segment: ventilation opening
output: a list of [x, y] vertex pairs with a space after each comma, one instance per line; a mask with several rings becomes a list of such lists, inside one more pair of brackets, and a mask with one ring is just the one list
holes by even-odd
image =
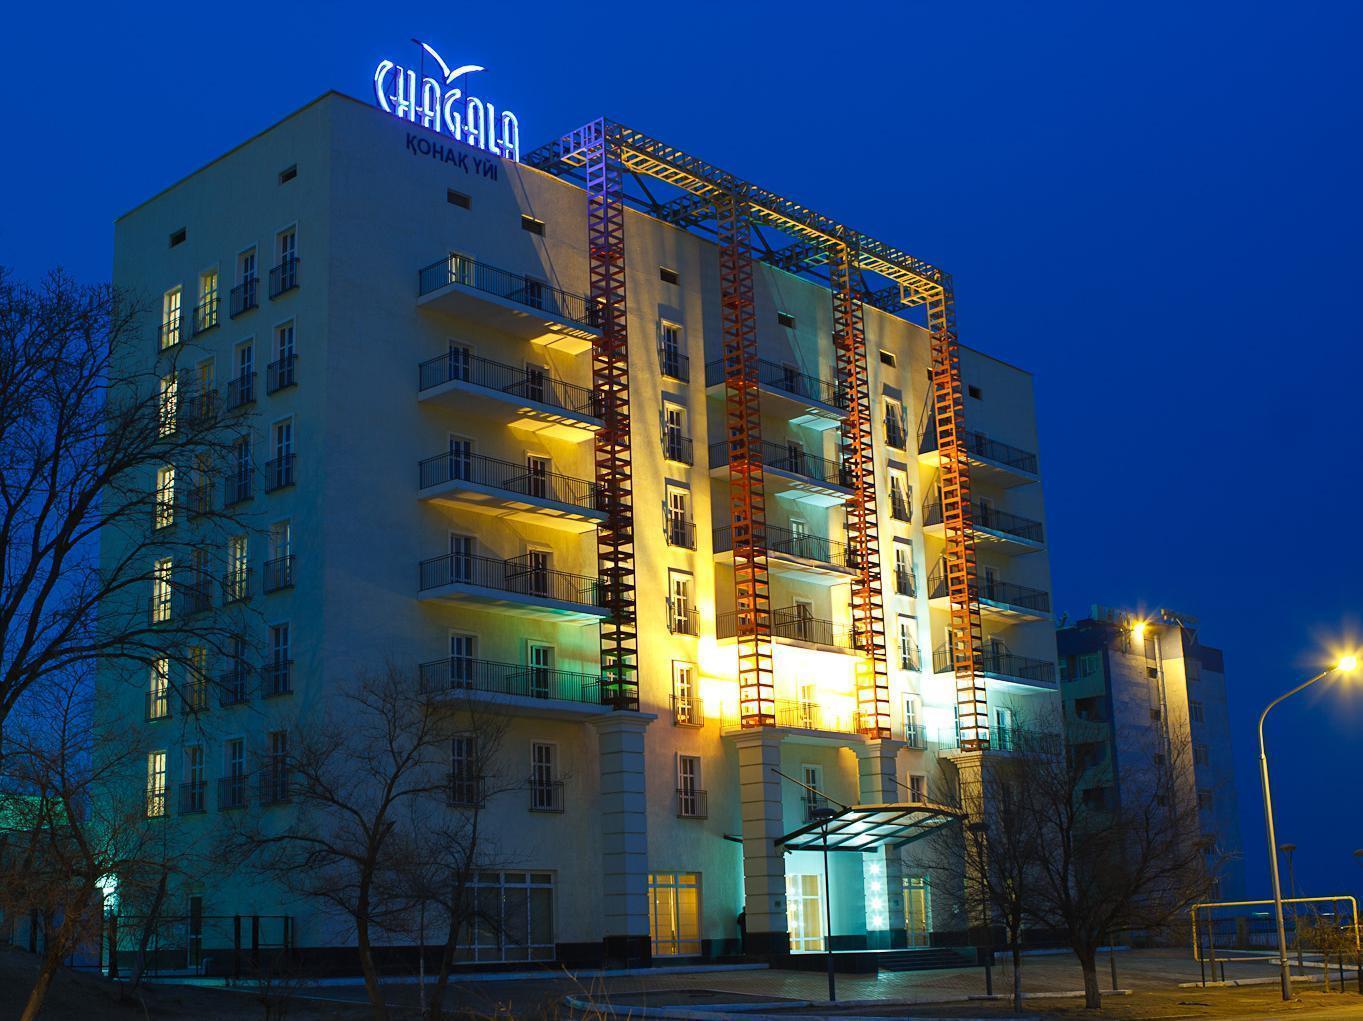
[[471, 208], [471, 197], [468, 195], [451, 188], [447, 190], [447, 203], [465, 209]]
[[545, 232], [545, 225], [543, 221], [531, 216], [523, 215], [521, 218], [521, 223], [522, 229], [536, 235], [543, 236]]
[[884, 364], [891, 367], [895, 367], [897, 363], [895, 356], [891, 353], [881, 350], [879, 354], [880, 361]]
[[281, 171], [278, 176], [279, 184], [287, 183], [297, 177], [297, 165], [295, 164]]
[[174, 247], [183, 243], [187, 237], [187, 230], [184, 228], [180, 228], [169, 235], [169, 246]]
[[795, 317], [791, 314], [784, 312], [777, 312], [777, 318], [778, 324], [784, 327], [794, 328], [796, 324]]
[[679, 284], [679, 276], [678, 271], [664, 267], [660, 267], [659, 271], [661, 282], [675, 285]]

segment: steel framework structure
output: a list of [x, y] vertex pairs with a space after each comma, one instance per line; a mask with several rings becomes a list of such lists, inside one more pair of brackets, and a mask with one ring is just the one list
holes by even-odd
[[[708, 218], [720, 243], [725, 329], [725, 377], [730, 450], [731, 507], [736, 539], [741, 524], [753, 542], [744, 571], [736, 570], [736, 595], [751, 607], [752, 651], [739, 673], [744, 726], [767, 725], [763, 693], [770, 691], [769, 618], [764, 636], [765, 556], [760, 465], [753, 471], [752, 457], [738, 458], [760, 433], [748, 422], [756, 405], [755, 385], [749, 375], [752, 252], [749, 234], [769, 227], [793, 239], [783, 250], [767, 248], [760, 258], [785, 270], [826, 280], [832, 292], [839, 375], [852, 400], [843, 432], [845, 458], [853, 472], [854, 494], [848, 505], [849, 540], [859, 555], [853, 598], [854, 620], [866, 661], [858, 673], [858, 704], [865, 733], [888, 735], [888, 690], [884, 662], [884, 625], [881, 599], [863, 312], [864, 304], [896, 312], [924, 308], [931, 336], [932, 394], [941, 483], [952, 634], [951, 648], [963, 749], [981, 750], [989, 747], [989, 736], [967, 452], [953, 289], [949, 274], [935, 266], [634, 129], [602, 119], [531, 152], [525, 162], [549, 173], [587, 178], [589, 201], [622, 213], [626, 202], [672, 224], [698, 232]], [[602, 338], [611, 358], [627, 361], [623, 319], [623, 252], [608, 259], [593, 246], [593, 297], [619, 300], [618, 347]], [[667, 183], [684, 193], [661, 201], [649, 189], [645, 179]], [[594, 173], [587, 138], [601, 138], [604, 172]], [[619, 167], [636, 183], [642, 196], [625, 194]], [[628, 389], [623, 390], [624, 436], [628, 437]], [[876, 288], [864, 282], [867, 273], [884, 279]], [[627, 365], [613, 361], [621, 386]], [[598, 277], [607, 275], [613, 282], [598, 293]]]

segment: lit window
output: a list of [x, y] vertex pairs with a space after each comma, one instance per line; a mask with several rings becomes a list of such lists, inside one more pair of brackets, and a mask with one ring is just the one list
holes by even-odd
[[163, 308], [159, 339], [160, 350], [165, 350], [178, 344], [181, 339], [181, 288], [177, 287], [163, 294]]
[[175, 466], [168, 465], [158, 469], [156, 477], [154, 527], [158, 529], [168, 527], [174, 523]]
[[173, 373], [160, 380], [158, 403], [158, 426], [159, 436], [166, 437], [174, 434], [177, 426], [178, 400], [178, 377]]
[[150, 670], [147, 712], [146, 715], [149, 720], [163, 719], [169, 716], [169, 678], [170, 664], [167, 656], [155, 659]]
[[218, 272], [216, 268], [202, 272], [199, 278], [199, 304], [195, 307], [194, 332], [199, 333], [218, 325]]
[[166, 752], [163, 750], [150, 752], [147, 761], [147, 785], [146, 816], [151, 817], [163, 817], [166, 812], [165, 796], [166, 792]]
[[170, 620], [172, 601], [172, 558], [163, 558], [155, 562], [153, 573], [152, 622], [158, 623]]

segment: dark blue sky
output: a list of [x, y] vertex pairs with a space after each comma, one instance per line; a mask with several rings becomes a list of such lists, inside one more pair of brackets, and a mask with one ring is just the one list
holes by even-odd
[[[115, 216], [331, 87], [368, 99], [372, 65], [422, 35], [449, 59], [487, 65], [483, 89], [520, 115], [525, 148], [605, 112], [945, 266], [955, 275], [964, 340], [1036, 373], [1056, 602], [1074, 616], [1095, 602], [1174, 607], [1202, 617], [1204, 639], [1227, 650], [1250, 888], [1268, 889], [1252, 733], [1262, 704], [1313, 670], [1327, 644], [1358, 624], [1363, 558], [1355, 535], [1363, 486], [1360, 431], [1363, 132], [1363, 4], [1159, 3], [630, 4], [384, 4], [12, 5], [0, 41], [3, 60], [0, 261], [31, 277], [58, 263], [87, 279], [108, 278]], [[1297, 872], [1315, 893], [1363, 888], [1358, 774], [1363, 731], [1363, 682], [1289, 702], [1270, 725], [1281, 840], [1298, 843]]]

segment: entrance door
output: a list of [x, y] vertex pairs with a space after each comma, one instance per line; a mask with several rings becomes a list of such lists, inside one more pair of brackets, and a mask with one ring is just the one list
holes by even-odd
[[550, 499], [549, 484], [550, 462], [549, 458], [536, 455], [527, 455], [526, 461], [527, 467], [527, 495], [542, 499]]
[[817, 874], [788, 874], [786, 880], [787, 892], [788, 921], [791, 949], [796, 952], [824, 950], [824, 915], [822, 903], [822, 877]]
[[904, 913], [906, 921], [908, 946], [926, 946], [929, 942], [930, 920], [930, 908], [928, 876], [904, 876], [903, 881]]
[[701, 948], [699, 930], [700, 873], [653, 873], [649, 877], [650, 924], [654, 956], [699, 955]]

